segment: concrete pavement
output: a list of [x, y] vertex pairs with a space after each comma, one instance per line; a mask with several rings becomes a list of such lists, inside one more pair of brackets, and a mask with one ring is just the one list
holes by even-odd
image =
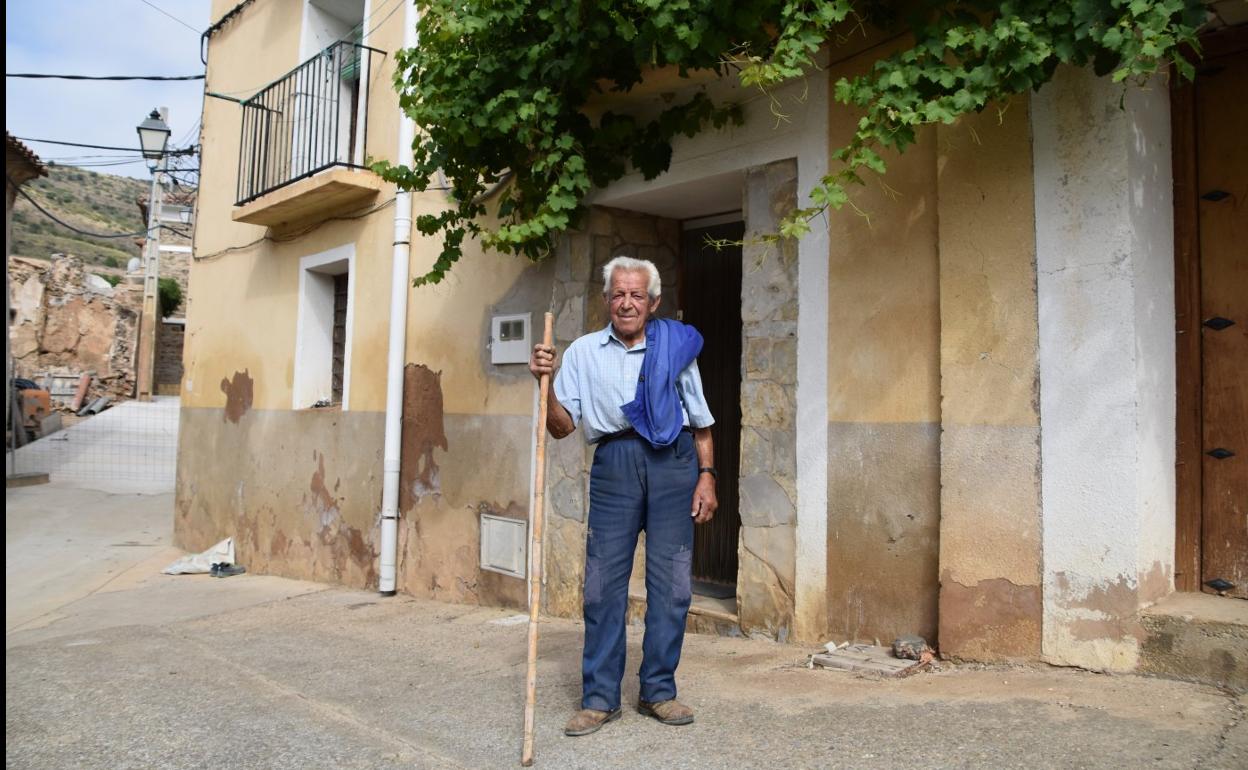
[[[505, 767], [519, 765], [526, 625], [515, 611], [452, 605], [251, 575], [225, 579], [157, 574], [178, 553], [167, 547], [172, 513], [169, 497], [97, 496], [50, 486], [10, 491], [6, 500], [6, 765], [10, 768], [260, 768]], [[807, 649], [761, 641], [690, 635], [680, 673], [681, 697], [698, 711], [697, 723], [685, 728], [664, 727], [627, 709], [623, 719], [586, 738], [566, 739], [559, 731], [579, 696], [580, 624], [551, 618], [542, 624], [538, 701], [537, 766], [554, 768], [849, 767], [1095, 767], [1238, 768], [1248, 765], [1248, 703], [1212, 688], [1156, 678], [1098, 675], [1062, 669], [959, 666], [902, 680], [878, 680], [805, 667]], [[631, 634], [624, 701], [636, 701], [640, 635]]]

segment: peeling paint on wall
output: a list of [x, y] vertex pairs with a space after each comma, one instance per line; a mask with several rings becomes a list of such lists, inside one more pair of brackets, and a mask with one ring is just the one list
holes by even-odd
[[[305, 510], [312, 514], [319, 521], [322, 528], [326, 527], [339, 516], [338, 500], [330, 492], [325, 483], [325, 455], [313, 450], [313, 458], [317, 463], [317, 468], [311, 478], [310, 486], [311, 498], [305, 505]], [[335, 482], [336, 491], [340, 482]]]
[[438, 467], [434, 459], [434, 448], [440, 448], [445, 451], [449, 448], [444, 425], [444, 410], [441, 383], [442, 371], [434, 372], [425, 365], [407, 364], [404, 370], [400, 486], [399, 508], [405, 513], [410, 511], [417, 500], [429, 494], [437, 494], [440, 490]]
[[254, 397], [254, 383], [249, 374], [250, 370], [246, 369], [242, 372], [235, 372], [233, 378], [223, 378], [220, 386], [221, 390], [226, 396], [226, 403], [223, 415], [223, 419], [237, 424], [242, 416], [251, 409]]
[[940, 643], [942, 651], [951, 650], [954, 658], [979, 660], [1034, 659], [1040, 652], [1041, 636], [1042, 590], [1039, 585], [1017, 584], [1005, 578], [992, 578], [977, 581], [972, 587], [954, 581], [946, 569], [941, 575], [940, 616], [956, 618], [958, 622], [941, 624]]

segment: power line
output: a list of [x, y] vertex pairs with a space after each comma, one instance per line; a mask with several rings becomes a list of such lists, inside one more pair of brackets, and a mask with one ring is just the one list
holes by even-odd
[[131, 159], [133, 160], [113, 161], [82, 162], [70, 161], [48, 161], [48, 166], [70, 166], [80, 168], [108, 167], [129, 165], [143, 162], [145, 159]]
[[133, 76], [129, 75], [116, 75], [102, 76], [32, 73], [6, 73], [6, 78], [41, 79], [56, 79], [90, 81], [186, 81], [203, 80], [206, 75], [170, 76], [144, 75]]
[[194, 261], [203, 261], [212, 260], [233, 252], [246, 250], [265, 241], [271, 241], [276, 243], [289, 242], [299, 239], [333, 221], [356, 220], [368, 217], [394, 204], [397, 199], [391, 198], [379, 204], [372, 205], [356, 213], [332, 217], [316, 222], [295, 232], [276, 237], [271, 235], [264, 235], [248, 243], [224, 248], [218, 251], [194, 256]]
[[200, 121], [198, 118], [190, 129], [183, 136], [177, 143], [179, 145], [185, 145], [198, 130], [200, 126]]
[[[38, 211], [56, 223], [74, 232], [92, 237], [105, 239], [124, 238], [131, 238], [148, 234], [148, 229], [137, 231], [132, 233], [112, 234], [95, 233], [78, 228], [65, 222], [44, 208], [6, 173], [6, 178], [9, 184]], [[158, 224], [159, 229], [169, 230], [186, 238], [191, 236], [170, 226]]]
[[[133, 152], [143, 152], [141, 148], [109, 146], [53, 140], [19, 137], [13, 137], [24, 142], [43, 143], [48, 144], [106, 150]], [[168, 156], [187, 155], [194, 155], [198, 151], [195, 146], [181, 149], [167, 150], [163, 153]]]
[[[373, 27], [368, 31], [367, 36], [371, 38], [371, 35], [375, 32], [398, 10], [403, 7], [403, 3], [400, 2], [383, 18]], [[364, 23], [368, 21], [366, 18], [361, 24], [361, 28]]]
[[157, 6], [147, 0], [139, 0], [141, 2], [180, 24], [189, 29], [196, 34], [201, 34], [200, 30], [183, 21], [179, 18], [171, 14]]

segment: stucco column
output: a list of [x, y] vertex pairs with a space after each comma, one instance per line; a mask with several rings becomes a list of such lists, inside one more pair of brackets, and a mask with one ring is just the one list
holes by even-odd
[[1040, 387], [1044, 570], [1043, 658], [1054, 663], [1106, 670], [1134, 669], [1139, 648], [1138, 609], [1171, 590], [1173, 569], [1175, 402], [1172, 187], [1168, 92], [1163, 82], [1125, 88], [1084, 70], [1065, 68], [1033, 100], [1036, 233], [1040, 343]]
[[1037, 659], [1040, 654], [1041, 619], [1040, 418], [1036, 396], [1039, 383], [1031, 140], [1027, 96], [1016, 98], [1003, 111], [990, 110], [938, 129], [938, 201], [940, 277], [941, 476], [939, 645], [943, 655], [979, 660]]

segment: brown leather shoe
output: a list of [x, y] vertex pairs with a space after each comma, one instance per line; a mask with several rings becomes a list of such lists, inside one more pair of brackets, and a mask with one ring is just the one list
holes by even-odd
[[597, 731], [604, 725], [619, 718], [621, 714], [621, 709], [617, 708], [611, 711], [602, 711], [590, 709], [582, 709], [574, 714], [565, 727], [564, 731], [565, 735], [572, 737], [584, 736]]
[[694, 713], [692, 709], [673, 699], [654, 703], [639, 701], [637, 709], [639, 713], [652, 717], [664, 724], [676, 726], [691, 724], [694, 720]]

